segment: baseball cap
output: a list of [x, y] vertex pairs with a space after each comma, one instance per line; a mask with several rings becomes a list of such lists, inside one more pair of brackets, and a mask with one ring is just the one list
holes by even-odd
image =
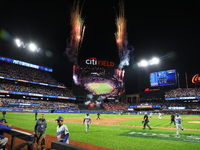
[[64, 118], [60, 116], [56, 119], [54, 120], [56, 121], [64, 121]]
[[4, 118], [0, 119], [0, 123], [1, 122], [5, 121], [3, 122], [7, 123], [6, 120], [7, 119], [2, 119]]

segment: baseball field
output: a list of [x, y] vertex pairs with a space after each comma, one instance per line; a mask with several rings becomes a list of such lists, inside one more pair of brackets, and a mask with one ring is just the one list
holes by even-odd
[[[77, 141], [94, 145], [100, 146], [102, 150], [108, 148], [108, 149], [125, 150], [186, 150], [184, 149], [199, 150], [200, 148], [200, 115], [180, 115], [183, 119], [183, 123], [184, 131], [180, 130], [180, 137], [175, 137], [176, 130], [174, 125], [170, 125], [170, 115], [164, 115], [160, 121], [157, 115], [153, 115], [153, 118], [150, 118], [149, 124], [152, 128], [152, 130], [147, 129], [143, 130], [142, 127], [142, 121], [143, 115], [129, 115], [107, 114], [101, 114], [101, 120], [96, 120], [97, 114], [90, 114], [92, 121], [90, 128], [88, 133], [85, 132], [85, 126], [82, 122], [85, 114], [77, 114], [45, 113], [45, 117], [48, 125], [47, 134], [55, 137], [57, 123], [53, 120], [59, 116], [61, 116], [65, 118], [64, 124], [67, 124], [70, 134], [70, 140]], [[34, 113], [9, 113], [9, 111], [6, 115], [7, 124], [11, 124], [15, 127], [28, 130], [33, 131], [35, 123], [34, 119], [35, 115]], [[40, 117], [41, 113], [37, 115]], [[95, 148], [91, 147], [91, 149], [97, 149]]]
[[112, 91], [113, 89], [114, 88], [107, 83], [90, 83], [86, 86], [88, 86], [90, 90], [92, 90], [95, 94], [99, 94], [108, 93]]

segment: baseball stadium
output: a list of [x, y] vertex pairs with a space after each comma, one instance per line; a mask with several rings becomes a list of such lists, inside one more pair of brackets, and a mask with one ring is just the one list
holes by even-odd
[[[134, 73], [136, 77], [129, 76], [126, 72], [129, 65], [132, 48], [128, 45], [126, 29], [126, 20], [124, 16], [124, 9], [121, 4], [121, 10], [119, 14], [116, 18], [116, 34], [112, 33], [112, 40], [114, 47], [108, 47], [109, 50], [116, 50], [118, 59], [114, 60], [114, 54], [98, 56], [93, 53], [84, 55], [84, 34], [88, 32], [85, 28], [85, 24], [83, 20], [79, 4], [74, 3], [74, 9], [72, 9], [70, 23], [70, 37], [67, 41], [66, 52], [67, 57], [65, 59], [70, 62], [66, 68], [65, 62], [56, 64], [56, 61], [60, 59], [55, 56], [47, 58], [56, 65], [51, 68], [45, 59], [29, 59], [24, 51], [28, 49], [23, 41], [15, 40], [17, 48], [8, 48], [0, 45], [0, 110], [1, 114], [0, 123], [0, 150], [64, 150], [68, 149], [73, 150], [183, 150], [187, 149], [196, 150], [200, 150], [200, 78], [198, 72], [181, 72], [182, 66], [179, 69], [174, 63], [172, 66], [162, 69], [154, 66], [159, 62], [155, 58], [145, 62], [138, 63], [138, 69]], [[128, 78], [137, 80], [137, 84], [132, 85], [137, 89], [131, 93], [126, 93], [126, 90], [131, 83], [124, 81]], [[67, 72], [66, 80], [70, 80], [70, 85], [63, 83], [54, 73], [61, 68], [60, 76]], [[43, 50], [38, 48], [32, 51], [34, 54]], [[21, 55], [16, 55], [13, 51], [17, 49]], [[109, 42], [105, 40], [103, 48], [107, 46]], [[102, 43], [94, 46], [99, 48]], [[49, 51], [44, 53], [50, 56]], [[92, 41], [96, 39], [91, 35]], [[14, 45], [7, 42], [10, 47]], [[91, 45], [94, 44], [87, 39]], [[66, 71], [67, 67], [71, 68]]]
[[[57, 124], [55, 120], [58, 116], [64, 117], [64, 124], [68, 127], [70, 135], [68, 145], [76, 146], [77, 149], [85, 148], [86, 149], [100, 149], [104, 150], [115, 149], [121, 150], [132, 149], [144, 149], [148, 146], [151, 149], [176, 149], [178, 150], [188, 148], [198, 149], [200, 140], [200, 128], [199, 130], [200, 117], [198, 88], [179, 88], [175, 85], [171, 86], [165, 85], [166, 88], [155, 86], [156, 88], [144, 84], [140, 86], [146, 87], [145, 91], [135, 94], [127, 95], [121, 92], [112, 93], [113, 89], [120, 85], [124, 85], [124, 83], [118, 84], [123, 81], [119, 71], [113, 71], [119, 73], [111, 75], [110, 71], [108, 76], [105, 70], [100, 65], [98, 70], [104, 70], [104, 75], [100, 72], [92, 71], [83, 75], [82, 70], [80, 74], [75, 75], [79, 77], [73, 82], [82, 83], [80, 87], [73, 88], [79, 92], [70, 90], [62, 83], [60, 83], [51, 76], [51, 72], [43, 70], [32, 68], [18, 64], [14, 64], [15, 60], [5, 57], [1, 57], [1, 79], [0, 94], [2, 118], [6, 118], [7, 124], [12, 124], [13, 128], [18, 132], [25, 132], [32, 135], [35, 123], [35, 112], [38, 111], [38, 119], [43, 113], [47, 122], [46, 141], [45, 149], [52, 149], [52, 142], [57, 141], [56, 132], [56, 128]], [[6, 145], [7, 150], [27, 142], [26, 139], [20, 139], [20, 136], [8, 132], [4, 134], [9, 140]], [[179, 114], [183, 120], [182, 125], [184, 129], [179, 131], [179, 137], [176, 136], [176, 126], [170, 123], [172, 114]], [[88, 113], [92, 120], [90, 124], [89, 132], [85, 133], [85, 126], [83, 123], [84, 116]], [[149, 116], [149, 123], [151, 130], [143, 128], [143, 117], [146, 112]], [[176, 78], [176, 70], [166, 70], [166, 75], [168, 80]], [[27, 144], [20, 149], [32, 149]], [[81, 88], [84, 95], [74, 95], [80, 93]], [[100, 113], [100, 119], [97, 120], [97, 113]], [[161, 119], [158, 116], [160, 112], [162, 114]], [[34, 143], [32, 145], [34, 149], [37, 144]], [[166, 81], [159, 84], [168, 84]], [[2, 115], [5, 110], [6, 114]], [[141, 77], [143, 81], [145, 77]], [[153, 72], [153, 75], [157, 72]], [[180, 147], [179, 145], [185, 145]]]

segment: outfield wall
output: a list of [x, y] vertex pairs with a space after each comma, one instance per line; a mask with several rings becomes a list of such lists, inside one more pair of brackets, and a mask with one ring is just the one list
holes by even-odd
[[31, 113], [35, 113], [37, 111], [39, 113], [90, 113], [88, 114], [94, 113], [109, 114], [116, 114], [120, 113], [116, 111], [116, 112], [105, 111], [101, 111], [85, 110], [55, 110], [39, 109], [30, 109], [14, 108], [0, 108], [0, 112], [4, 111], [9, 112], [20, 112]]
[[165, 114], [169, 114], [176, 113], [188, 115], [188, 114], [195, 115], [200, 115], [200, 110], [194, 110], [190, 109], [186, 110], [158, 110], [154, 111], [154, 110], [149, 111], [145, 110], [128, 112], [112, 111], [105, 111], [89, 110], [56, 110], [40, 109], [30, 109], [14, 108], [0, 108], [0, 112], [4, 111], [5, 110], [7, 112], [20, 112], [31, 113], [35, 113], [37, 111], [39, 113], [83, 113], [88, 114], [86, 113], [92, 114], [92, 113], [109, 114], [122, 114], [120, 115], [127, 114], [129, 115], [134, 114], [139, 114], [137, 115], [144, 114], [145, 112], [149, 113], [152, 112], [153, 114], [157, 114], [159, 112]]

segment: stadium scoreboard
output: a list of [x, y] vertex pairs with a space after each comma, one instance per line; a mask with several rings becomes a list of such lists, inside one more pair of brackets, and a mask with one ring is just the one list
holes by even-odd
[[162, 71], [150, 73], [150, 85], [151, 87], [160, 86], [174, 85], [177, 84], [177, 80], [176, 71], [175, 69], [171, 69], [171, 70]]

